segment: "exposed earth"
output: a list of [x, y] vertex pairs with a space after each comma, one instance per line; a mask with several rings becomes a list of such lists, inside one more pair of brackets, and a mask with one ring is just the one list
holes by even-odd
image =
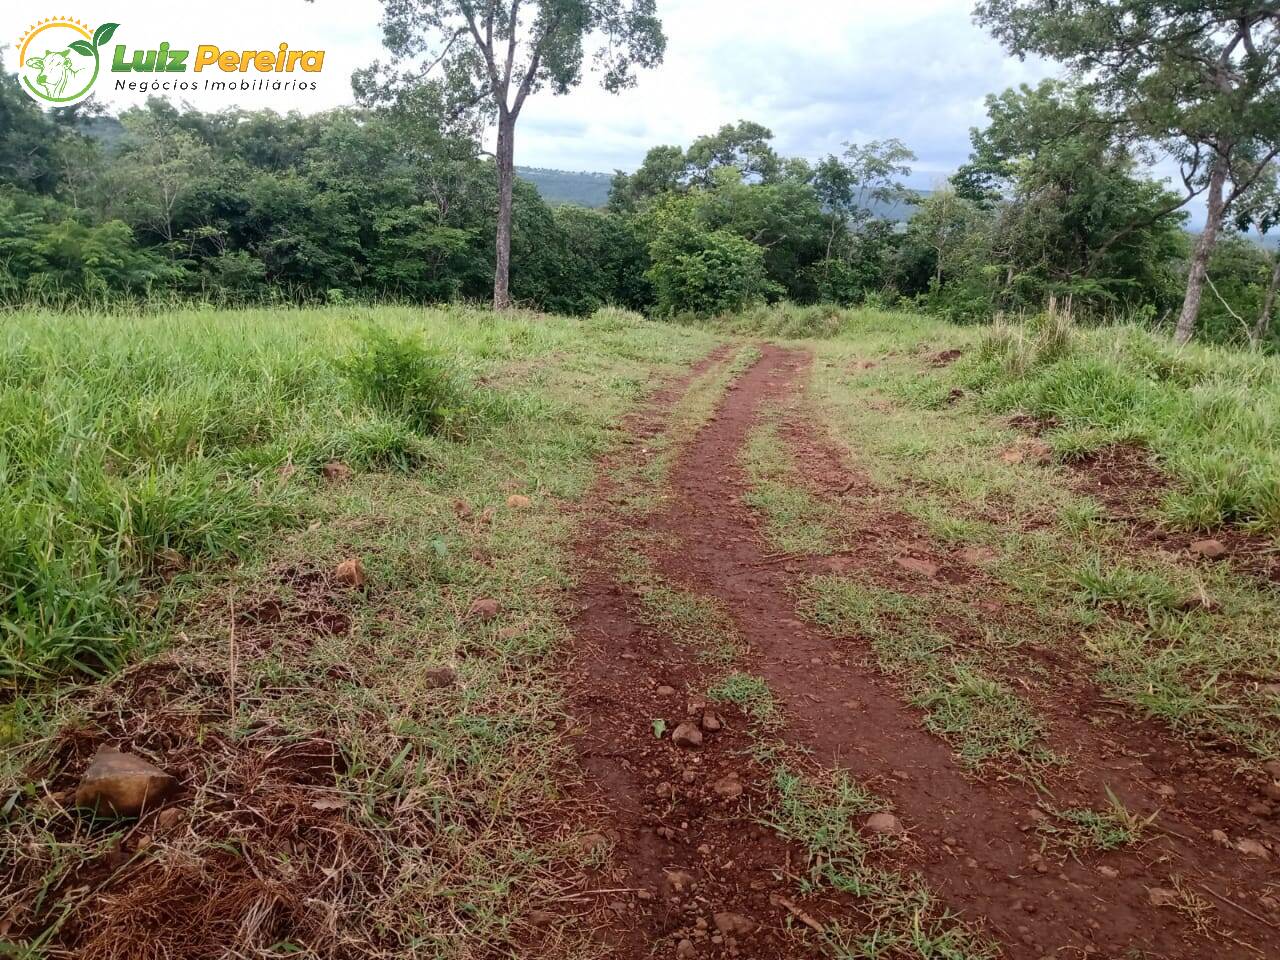
[[[1139, 449], [1118, 445], [1066, 464], [1054, 462], [1034, 420], [989, 427], [985, 414], [965, 414], [993, 449], [955, 447], [991, 469], [966, 512], [950, 512], [927, 481], [887, 471], [884, 451], [904, 443], [901, 464], [918, 459], [891, 390], [869, 390], [840, 410], [823, 384], [853, 389], [888, 365], [942, 375], [963, 353], [920, 346], [867, 359], [798, 346], [705, 338], [655, 380], [599, 451], [574, 447], [580, 483], [551, 494], [565, 449], [553, 431], [514, 456], [543, 480], [513, 480], [509, 464], [479, 448], [449, 475], [359, 475], [338, 460], [323, 464], [314, 480], [332, 508], [237, 586], [200, 593], [176, 646], [85, 692], [37, 750], [6, 852], [15, 865], [0, 934], [51, 957], [401, 956], [595, 958], [901, 958], [1052, 960], [1280, 958], [1280, 763], [1266, 755], [1269, 719], [1249, 723], [1238, 706], [1280, 696], [1280, 683], [1246, 669], [1217, 671], [1176, 724], [1146, 666], [1164, 630], [1209, 630], [1225, 602], [1251, 623], [1269, 623], [1278, 553], [1239, 529], [1194, 538], [1151, 522], [1150, 504], [1170, 483]], [[1066, 541], [1079, 494], [1101, 504], [1083, 554]], [[1099, 557], [1169, 577], [1119, 579]], [[598, 383], [561, 367], [584, 403]], [[965, 393], [955, 387], [927, 410], [941, 418]], [[520, 366], [521, 377], [556, 368], [553, 356]], [[1228, 575], [1256, 605], [1224, 593]]]
[[[1050, 683], [1029, 670], [1017, 680], [1049, 724], [1052, 749], [1067, 759], [1032, 780], [995, 773], [974, 777], [944, 743], [921, 728], [919, 714], [869, 661], [865, 643], [824, 632], [797, 609], [799, 577], [821, 573], [892, 586], [911, 595], [939, 591], [991, 619], [1017, 622], [1021, 612], [984, 571], [988, 555], [933, 542], [911, 517], [887, 509], [867, 478], [830, 443], [794, 400], [811, 358], [801, 351], [765, 346], [760, 360], [731, 382], [722, 404], [679, 450], [669, 473], [670, 493], [654, 511], [632, 516], [616, 509], [629, 467], [649, 457], [688, 381], [666, 389], [629, 426], [632, 442], [605, 462], [579, 552], [590, 575], [580, 587], [573, 705], [578, 746], [590, 796], [607, 812], [592, 821], [598, 843], [612, 852], [600, 865], [600, 936], [626, 957], [673, 956], [802, 957], [827, 955], [836, 927], [883, 926], [887, 945], [901, 935], [891, 918], [866, 914], [855, 896], [804, 880], [815, 866], [806, 850], [770, 829], [770, 768], [755, 749], [761, 738], [778, 741], [820, 771], [845, 770], [894, 812], [858, 818], [877, 864], [920, 875], [943, 909], [998, 944], [1000, 955], [1019, 958], [1279, 956], [1275, 820], [1259, 825], [1257, 784], [1224, 774], [1225, 761], [1115, 708], [1071, 659], [1032, 647], [1025, 656], [1046, 661]], [[762, 532], [762, 518], [745, 503], [750, 485], [741, 458], [750, 433], [766, 411], [787, 410], [781, 433], [805, 483], [848, 532], [847, 547], [829, 556], [778, 555]], [[645, 616], [644, 591], [619, 576], [611, 547], [635, 538], [658, 578], [715, 604], [737, 638], [733, 667], [765, 680], [777, 706], [774, 723], [705, 696], [723, 665]], [[1114, 796], [1139, 820], [1151, 818], [1148, 838], [1134, 848], [1100, 852], [1054, 844], [1042, 829], [1053, 809], [1105, 807]]]

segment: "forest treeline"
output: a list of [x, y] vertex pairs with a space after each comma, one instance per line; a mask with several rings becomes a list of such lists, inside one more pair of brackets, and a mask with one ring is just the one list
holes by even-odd
[[[615, 174], [605, 209], [547, 204], [529, 182], [516, 182], [510, 291], [516, 302], [548, 311], [582, 315], [611, 304], [659, 316], [714, 315], [765, 302], [904, 305], [963, 322], [1040, 309], [1049, 299], [1070, 300], [1077, 315], [1133, 318], [1167, 326], [1181, 302], [1192, 243], [1181, 198], [1146, 174], [1148, 158], [1121, 136], [1085, 92], [1064, 82], [1050, 81], [989, 97], [987, 126], [972, 133], [972, 156], [960, 171], [924, 197], [906, 187], [916, 157], [897, 139], [850, 145], [844, 152], [814, 161], [778, 154], [767, 127], [741, 120], [686, 145], [655, 146], [635, 172]], [[232, 110], [207, 114], [157, 99], [123, 113], [109, 138], [91, 106], [42, 112], [8, 78], [0, 87], [0, 300], [11, 303], [113, 302], [164, 297], [222, 304], [379, 298], [416, 302], [486, 299], [494, 274], [497, 193], [493, 163], [474, 141], [397, 109], [343, 109], [312, 115]], [[1241, 213], [1213, 253], [1198, 335], [1217, 341], [1244, 341], [1258, 322], [1277, 275], [1277, 255], [1244, 233], [1270, 223]]]

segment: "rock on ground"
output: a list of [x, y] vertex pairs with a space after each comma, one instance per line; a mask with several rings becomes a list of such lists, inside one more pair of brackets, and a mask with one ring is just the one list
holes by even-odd
[[93, 809], [99, 813], [128, 817], [138, 816], [144, 809], [153, 808], [164, 802], [178, 785], [176, 779], [154, 765], [138, 757], [123, 753], [111, 747], [100, 746], [76, 790], [75, 801], [78, 807]]

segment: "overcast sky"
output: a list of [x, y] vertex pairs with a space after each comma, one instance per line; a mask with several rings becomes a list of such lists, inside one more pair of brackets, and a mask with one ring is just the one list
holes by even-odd
[[[968, 128], [983, 121], [983, 96], [1023, 81], [1034, 81], [1052, 72], [1045, 65], [1012, 59], [970, 21], [971, 0], [658, 0], [669, 41], [664, 65], [641, 75], [638, 87], [613, 97], [589, 83], [563, 98], [544, 93], [528, 102], [518, 131], [517, 164], [579, 170], [634, 169], [650, 146], [661, 143], [683, 144], [728, 122], [750, 118], [773, 129], [781, 153], [816, 158], [846, 142], [899, 136], [919, 155], [915, 185], [926, 188], [955, 168], [968, 153]], [[230, 0], [196, 5], [157, 0], [74, 0], [70, 5], [37, 12], [33, 0], [0, 8], [0, 43], [10, 44], [5, 67], [14, 66], [13, 48], [33, 17], [65, 13], [93, 25], [110, 20], [122, 24], [115, 38], [132, 49], [168, 41], [175, 47], [212, 43], [236, 49], [273, 48], [284, 41], [294, 48], [324, 48], [327, 56], [316, 93], [235, 95], [202, 93], [186, 97], [203, 110], [230, 105], [311, 111], [351, 102], [351, 70], [381, 56], [378, 0]], [[113, 107], [142, 101], [144, 96], [112, 93], [105, 97]]]

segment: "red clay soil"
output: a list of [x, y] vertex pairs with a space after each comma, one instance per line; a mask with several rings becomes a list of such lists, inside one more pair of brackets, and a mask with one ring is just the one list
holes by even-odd
[[[576, 649], [568, 695], [578, 734], [575, 745], [586, 781], [588, 801], [597, 801], [605, 824], [601, 833], [588, 835], [585, 846], [612, 850], [596, 882], [604, 911], [597, 937], [621, 957], [649, 957], [662, 944], [670, 956], [808, 957], [784, 922], [793, 909], [807, 915], [788, 880], [794, 851], [755, 820], [765, 794], [764, 771], [743, 755], [752, 746], [747, 719], [731, 707], [706, 706], [699, 692], [706, 687], [705, 668], [690, 650], [637, 622], [627, 592], [614, 581], [603, 543], [626, 526], [609, 514], [607, 505], [615, 488], [610, 477], [620, 465], [650, 455], [640, 444], [631, 444], [603, 460], [600, 480], [585, 512], [593, 517], [578, 546], [583, 575], [574, 599], [580, 605], [574, 623]], [[726, 359], [722, 349], [694, 368], [690, 376], [658, 393], [645, 412], [626, 423], [633, 439], [660, 433], [667, 412], [695, 376]], [[700, 748], [683, 748], [654, 733], [657, 719], [671, 732], [688, 721], [703, 738]]]
[[[796, 618], [791, 593], [793, 570], [772, 559], [742, 498], [746, 485], [738, 459], [743, 443], [762, 409], [787, 397], [808, 361], [806, 355], [766, 345], [762, 360], [733, 384], [716, 418], [684, 449], [671, 477], [672, 501], [665, 512], [642, 521], [647, 530], [673, 537], [678, 545], [656, 557], [659, 572], [673, 582], [721, 602], [750, 648], [738, 666], [765, 677], [784, 709], [784, 737], [825, 765], [844, 768], [890, 801], [912, 834], [911, 861], [949, 907], [993, 932], [1011, 958], [1280, 956], [1278, 927], [1261, 913], [1256, 898], [1275, 883], [1266, 866], [1213, 848], [1193, 825], [1184, 838], [1166, 835], [1139, 850], [1106, 855], [1105, 871], [1044, 849], [1036, 834], [1035, 795], [1025, 785], [976, 782], [958, 769], [946, 744], [921, 730], [919, 713], [903, 704], [891, 683], [867, 665], [866, 651], [832, 639]], [[785, 933], [791, 913], [777, 900], [786, 894], [788, 848], [751, 825], [750, 806], [765, 790], [735, 752], [748, 746], [737, 717], [696, 751], [682, 751], [655, 737], [651, 719], [683, 720], [686, 690], [705, 689], [707, 670], [692, 653], [640, 627], [628, 614], [626, 596], [603, 571], [602, 535], [618, 523], [602, 519], [583, 541], [582, 560], [592, 571], [581, 591], [582, 611], [575, 625], [581, 654], [573, 711], [584, 731], [580, 746], [589, 792], [608, 805], [608, 837], [616, 843], [614, 885], [636, 893], [618, 903], [599, 934], [625, 957], [646, 957], [688, 936], [687, 956], [806, 956], [805, 947]], [[1215, 908], [1216, 935], [1207, 938], [1180, 910], [1154, 906], [1151, 888], [1168, 888], [1174, 875]], [[697, 931], [716, 911], [732, 911], [761, 926], [750, 934], [717, 944]], [[746, 792], [736, 801], [712, 800], [706, 788], [728, 770], [738, 773]], [[1147, 756], [1125, 758], [1129, 780], [1155, 755], [1180, 749], [1145, 729], [1151, 738]], [[680, 892], [663, 878], [668, 870], [687, 871], [698, 887]], [[652, 431], [661, 418], [662, 401], [636, 429]], [[831, 903], [803, 908], [820, 914], [849, 907]], [[879, 531], [912, 548], [911, 536]], [[659, 685], [674, 687], [681, 695], [662, 696]], [[1091, 783], [1113, 776], [1095, 769]]]
[[1077, 491], [1093, 497], [1104, 505], [1111, 519], [1122, 523], [1135, 547], [1139, 549], [1160, 549], [1175, 553], [1186, 553], [1194, 542], [1211, 537], [1223, 543], [1226, 552], [1218, 559], [1201, 561], [1206, 563], [1225, 562], [1241, 572], [1280, 585], [1280, 541], [1230, 527], [1222, 527], [1210, 533], [1191, 534], [1166, 528], [1153, 520], [1161, 498], [1176, 487], [1176, 482], [1162, 470], [1149, 451], [1137, 444], [1115, 444], [1096, 450], [1069, 464]]
[[[1267, 795], [1271, 778], [1260, 769], [1256, 758], [1231, 743], [1207, 736], [1196, 740], [1176, 735], [1157, 720], [1134, 717], [1132, 710], [1110, 699], [1092, 678], [1090, 660], [1076, 648], [1083, 639], [1077, 636], [1055, 637], [1037, 632], [1036, 616], [1008, 596], [1008, 589], [983, 571], [984, 556], [934, 542], [913, 517], [880, 508], [874, 487], [845, 463], [841, 452], [818, 436], [806, 420], [791, 420], [782, 431], [809, 484], [845, 522], [857, 525], [858, 554], [831, 558], [826, 565], [846, 572], [856, 568], [859, 576], [904, 593], [941, 592], [951, 605], [980, 608], [985, 622], [1023, 631], [1025, 641], [1009, 655], [1027, 658], [1027, 670], [1002, 677], [1048, 722], [1053, 749], [1072, 761], [1063, 771], [1045, 770], [1044, 781], [1056, 806], [1104, 807], [1113, 790], [1130, 810], [1145, 816], [1159, 811], [1159, 822], [1176, 833], [1201, 835], [1216, 827], [1234, 838], [1260, 838], [1280, 847], [1275, 805]], [[1247, 882], [1263, 864], [1240, 864], [1236, 850], [1214, 850], [1218, 872]], [[908, 557], [924, 560], [938, 571], [933, 578], [907, 574], [893, 561]], [[958, 621], [950, 636], [959, 643], [980, 639], [964, 635], [973, 626]]]

